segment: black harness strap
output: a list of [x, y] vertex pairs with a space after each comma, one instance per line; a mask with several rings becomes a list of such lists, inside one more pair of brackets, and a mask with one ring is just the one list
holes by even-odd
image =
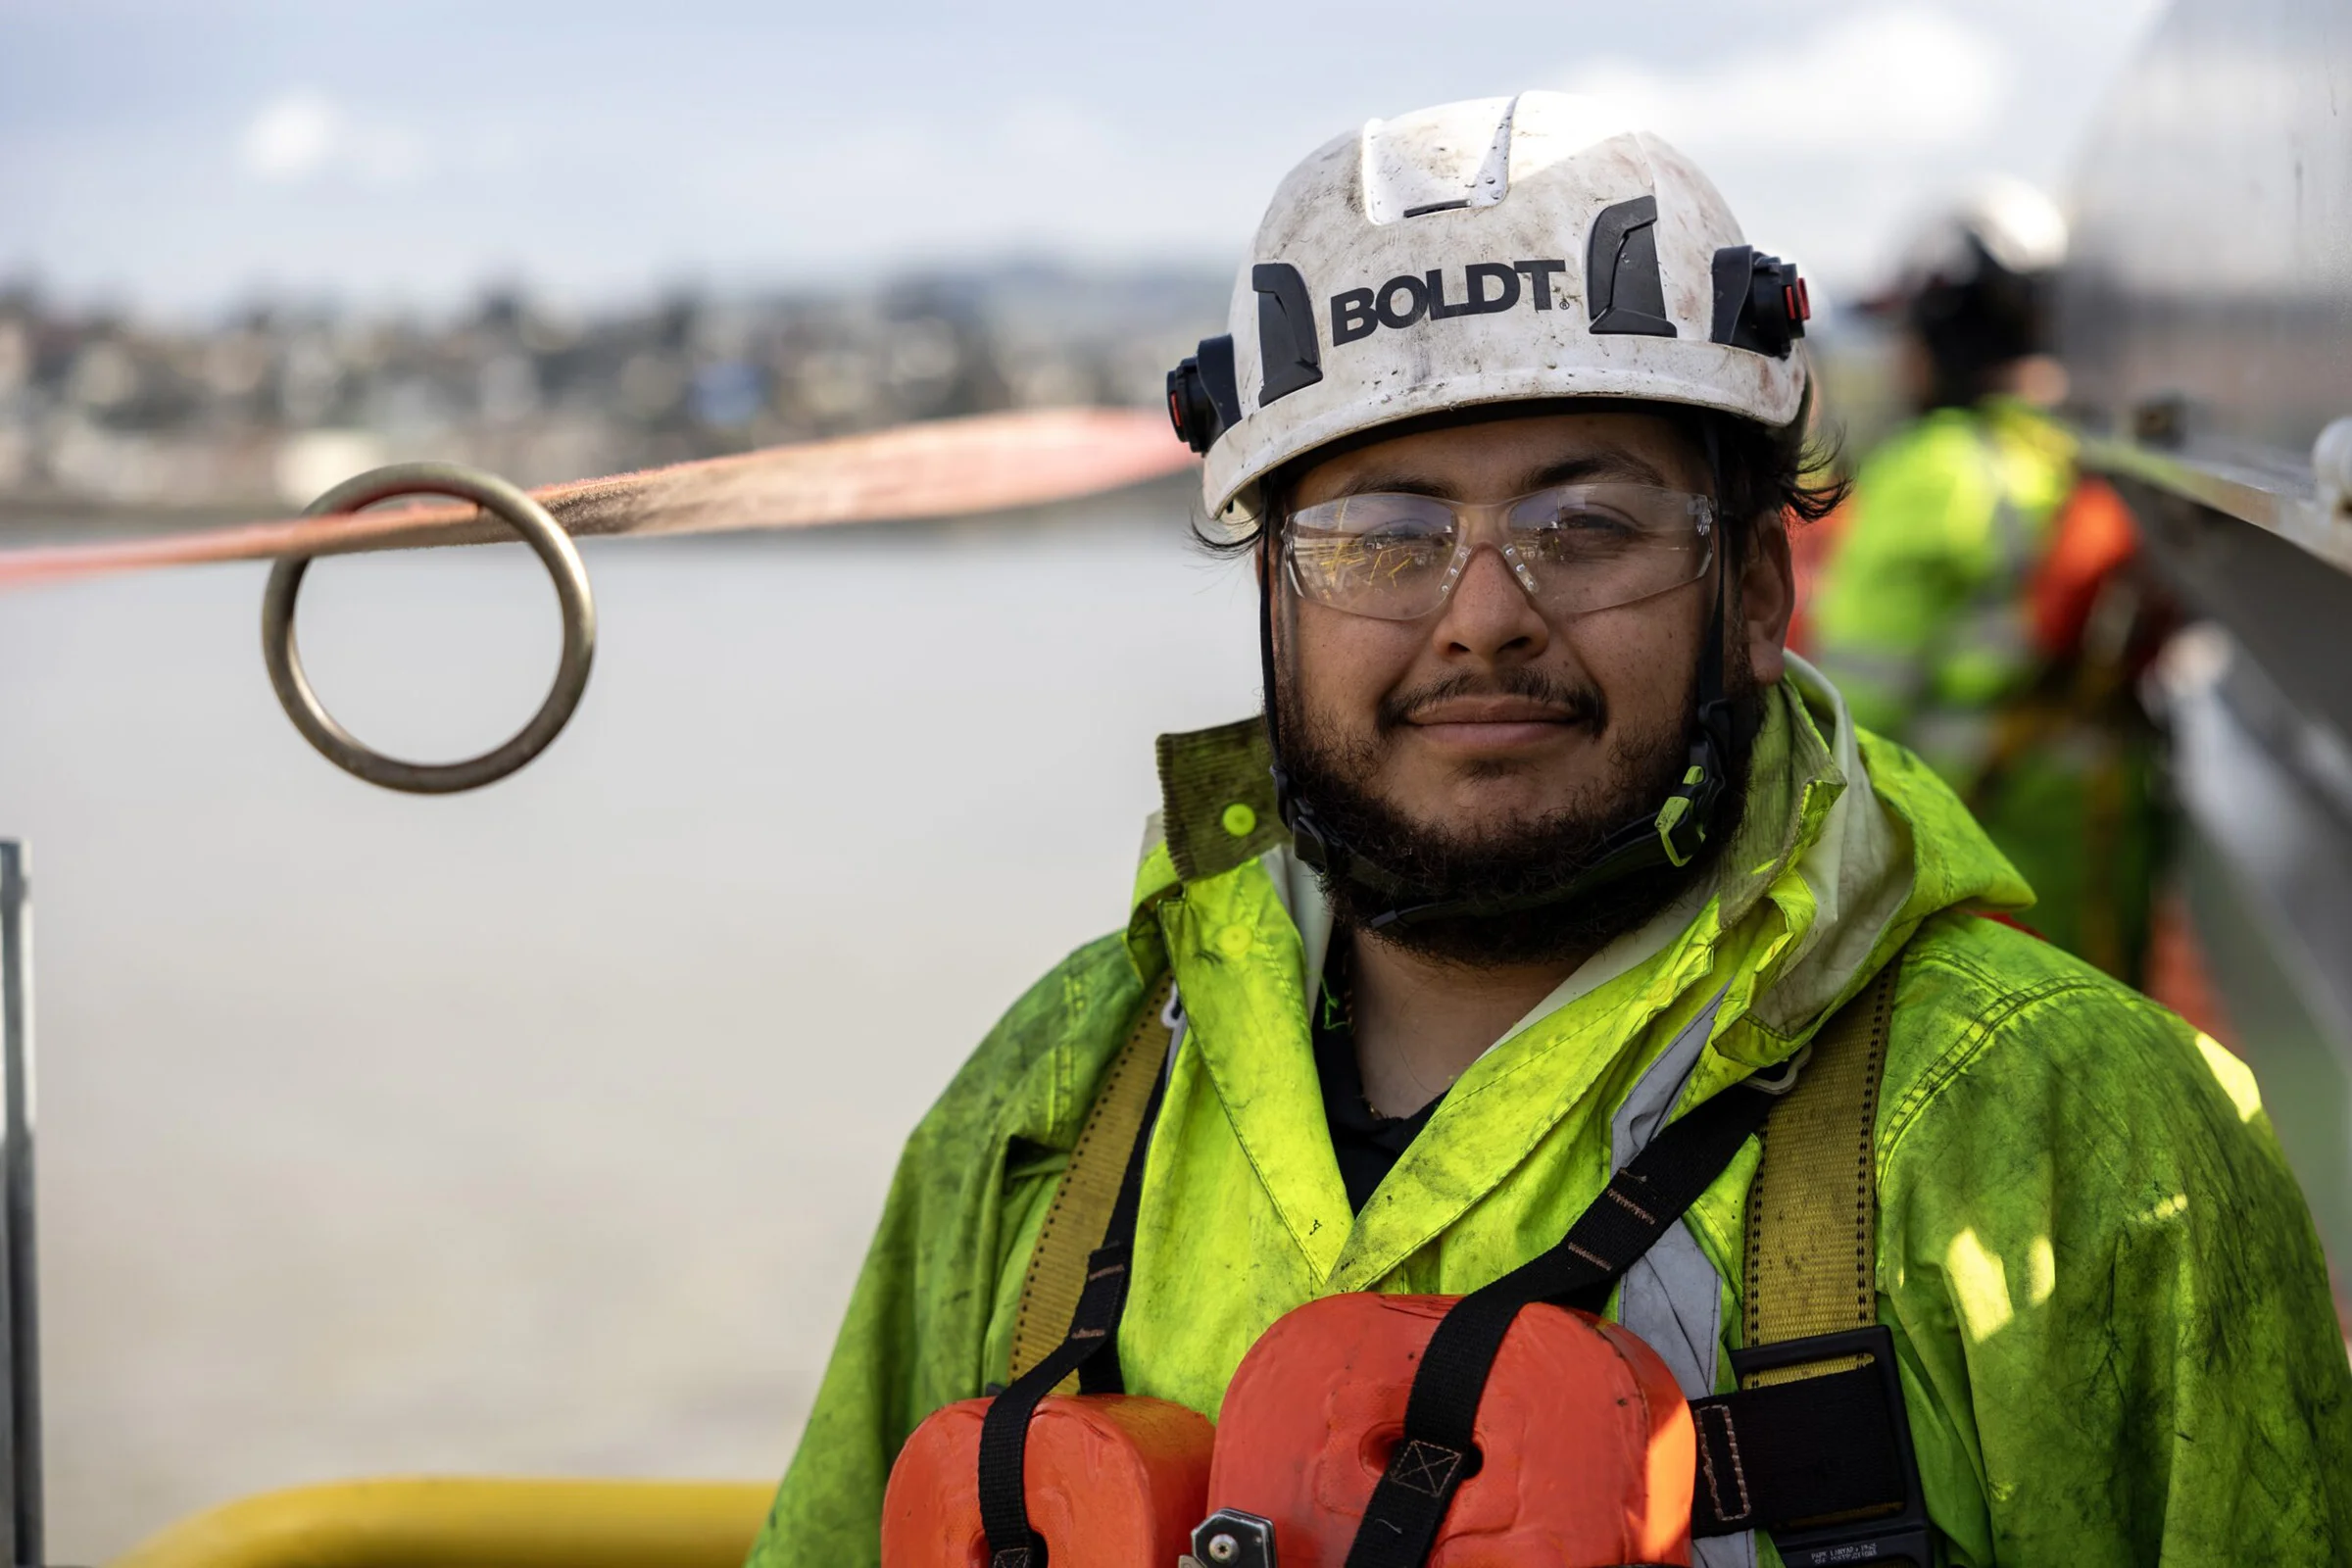
[[1117, 1348], [1118, 1330], [1127, 1296], [1145, 1162], [1165, 1089], [1165, 1072], [1157, 1075], [1101, 1245], [1092, 1252], [1079, 1300], [1063, 1343], [996, 1396], [984, 1416], [978, 1454], [978, 1498], [992, 1568], [1039, 1568], [1046, 1557], [1026, 1512], [1025, 1446], [1031, 1418], [1040, 1402], [1074, 1370], [1078, 1373], [1082, 1395], [1124, 1393]]
[[1693, 1536], [1729, 1535], [1767, 1524], [1781, 1526], [1873, 1508], [1903, 1496], [1905, 1480], [1896, 1454], [1889, 1409], [1874, 1366], [1791, 1382], [1771, 1384], [1691, 1402], [1700, 1461], [1693, 1500]]
[[1720, 1174], [1763, 1122], [1774, 1101], [1763, 1091], [1743, 1085], [1716, 1095], [1662, 1130], [1644, 1150], [1616, 1174], [1559, 1244], [1494, 1282], [1461, 1298], [1441, 1320], [1426, 1348], [1409, 1396], [1404, 1431], [1357, 1530], [1345, 1568], [1422, 1568], [1457, 1487], [1480, 1463], [1473, 1439], [1476, 1414], [1496, 1354], [1521, 1308], [1540, 1301], [1593, 1307], [1627, 1267], [1640, 1258]]
[[1933, 1568], [1934, 1548], [1889, 1330], [1874, 1326], [1732, 1351], [1733, 1368], [1742, 1379], [1809, 1363], [1860, 1358], [1859, 1367], [1784, 1382], [1756, 1383], [1733, 1393], [1691, 1401], [1699, 1462], [1693, 1491], [1692, 1535], [1696, 1539], [1766, 1528], [1788, 1568], [1901, 1561]]

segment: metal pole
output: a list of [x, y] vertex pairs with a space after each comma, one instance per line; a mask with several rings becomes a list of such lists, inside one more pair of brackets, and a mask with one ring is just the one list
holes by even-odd
[[0, 1297], [8, 1351], [5, 1368], [8, 1401], [6, 1459], [8, 1564], [36, 1568], [45, 1561], [36, 1258], [33, 1128], [34, 1102], [29, 906], [23, 846], [0, 839], [0, 1215], [5, 1224], [5, 1288]]

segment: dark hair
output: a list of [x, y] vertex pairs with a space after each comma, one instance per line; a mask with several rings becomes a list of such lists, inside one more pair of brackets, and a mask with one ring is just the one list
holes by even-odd
[[1965, 278], [1929, 277], [1904, 302], [1903, 318], [1928, 354], [1930, 374], [1929, 407], [1969, 407], [2001, 388], [2004, 372], [2021, 359], [2046, 351], [2051, 335], [2055, 281], [2047, 272], [2011, 270], [1991, 254], [1980, 235], [1966, 236], [1974, 264]]
[[1781, 513], [1793, 523], [1819, 521], [1845, 499], [1851, 483], [1838, 469], [1839, 449], [1837, 437], [1813, 434], [1803, 412], [1783, 430], [1716, 411], [1630, 401], [1583, 399], [1475, 407], [1383, 425], [1320, 448], [1274, 470], [1261, 483], [1259, 521], [1238, 539], [1210, 535], [1202, 518], [1193, 524], [1194, 539], [1212, 553], [1229, 556], [1249, 555], [1263, 544], [1267, 523], [1285, 512], [1288, 494], [1307, 466], [1349, 450], [1403, 435], [1500, 418], [1532, 417], [1562, 413], [1636, 412], [1668, 417], [1698, 452], [1712, 452], [1729, 559], [1740, 562], [1754, 521]]

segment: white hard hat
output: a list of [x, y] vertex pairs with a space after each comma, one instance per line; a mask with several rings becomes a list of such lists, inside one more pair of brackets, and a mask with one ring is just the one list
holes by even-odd
[[1749, 248], [1717, 190], [1693, 165], [1653, 134], [1611, 128], [1588, 101], [1552, 92], [1444, 105], [1366, 125], [1322, 147], [1286, 176], [1267, 211], [1233, 293], [1230, 337], [1209, 339], [1169, 377], [1170, 412], [1180, 434], [1204, 454], [1203, 498], [1209, 516], [1237, 529], [1255, 519], [1258, 482], [1285, 462], [1391, 421], [1509, 401], [1592, 397], [1655, 401], [1714, 410], [1784, 429], [1803, 412], [1808, 368], [1793, 347], [1810, 308], [1796, 269]]
[[1911, 293], [1932, 285], [1962, 286], [1974, 282], [1986, 263], [2010, 273], [2026, 277], [2053, 271], [2065, 262], [2068, 239], [2066, 218], [2048, 195], [2033, 185], [2003, 175], [1982, 179], [1913, 229], [1903, 251], [1898, 291]]
[[2067, 224], [2058, 207], [2040, 190], [2010, 178], [1985, 179], [1912, 228], [1891, 285], [1862, 307], [1866, 314], [1900, 318], [1924, 342], [1945, 389], [1938, 396], [1972, 402], [1986, 390], [1989, 370], [2047, 349], [2051, 297], [2067, 249]]

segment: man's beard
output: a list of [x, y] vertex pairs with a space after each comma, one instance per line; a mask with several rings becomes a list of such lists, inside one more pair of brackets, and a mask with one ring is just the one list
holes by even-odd
[[[1621, 730], [1610, 740], [1608, 775], [1553, 813], [1464, 831], [1410, 820], [1371, 788], [1382, 755], [1375, 742], [1334, 735], [1310, 720], [1285, 724], [1281, 750], [1295, 794], [1347, 851], [1410, 885], [1399, 897], [1327, 870], [1317, 871], [1338, 927], [1359, 932], [1402, 903], [1498, 903], [1538, 896], [1565, 885], [1596, 860], [1601, 845], [1629, 821], [1658, 811], [1687, 769], [1697, 706], [1695, 683], [1673, 723], [1641, 731]], [[1684, 866], [1660, 863], [1636, 869], [1577, 897], [1504, 913], [1444, 916], [1383, 927], [1379, 939], [1430, 958], [1478, 968], [1579, 959], [1647, 922], [1706, 875], [1740, 826], [1745, 802], [1749, 760], [1743, 750], [1728, 760], [1727, 787], [1697, 854]], [[1391, 736], [1412, 711], [1451, 697], [1471, 694], [1519, 696], [1561, 707], [1603, 736], [1610, 732], [1605, 703], [1596, 687], [1569, 687], [1537, 671], [1516, 667], [1485, 680], [1460, 677], [1384, 701], [1375, 720], [1378, 734]], [[1753, 710], [1761, 701], [1742, 649], [1734, 640], [1727, 651], [1726, 687], [1736, 706]], [[1293, 679], [1284, 671], [1282, 711], [1302, 714]]]

